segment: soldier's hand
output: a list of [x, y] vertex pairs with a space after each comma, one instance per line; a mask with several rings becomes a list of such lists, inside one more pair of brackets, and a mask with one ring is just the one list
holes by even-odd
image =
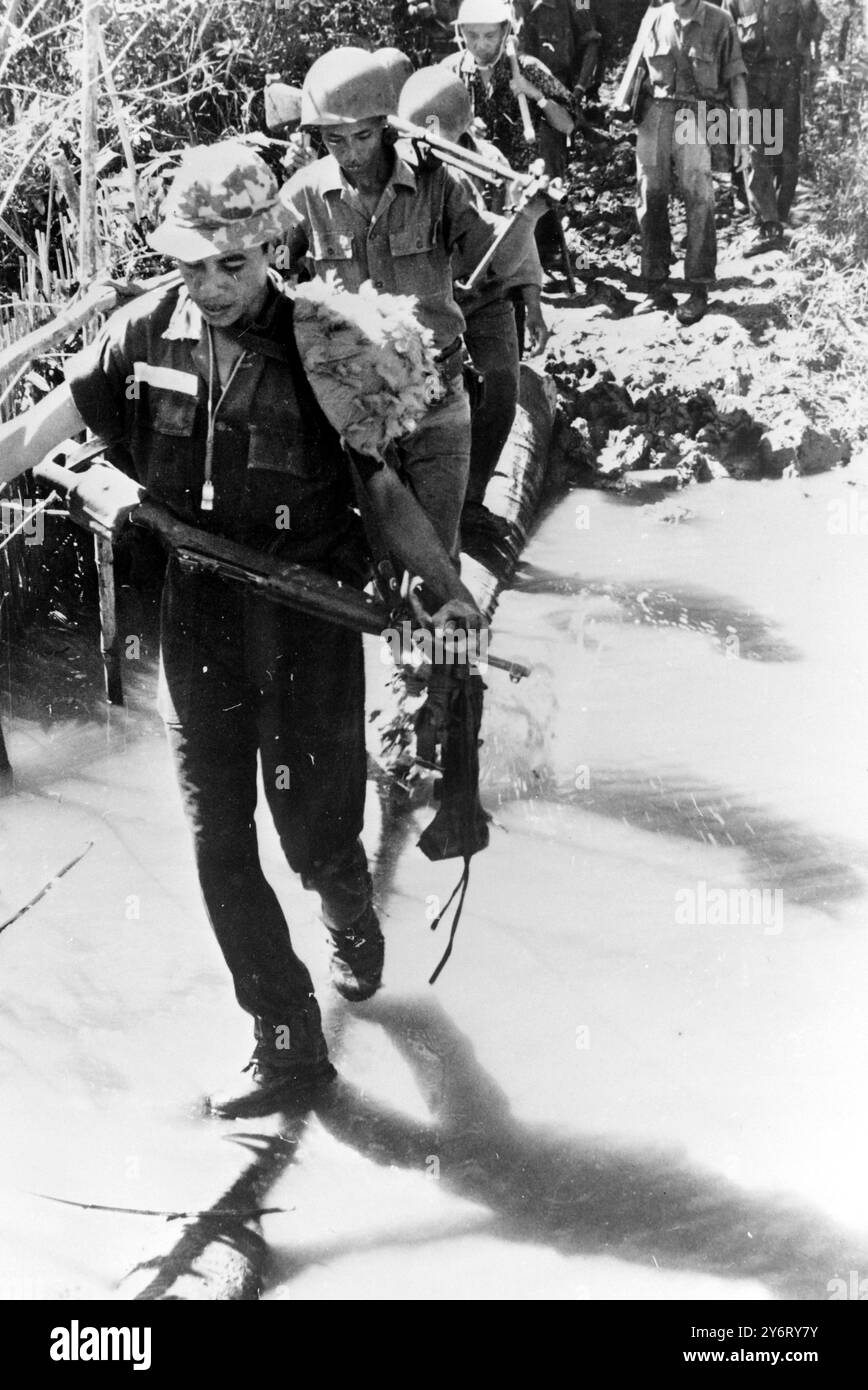
[[450, 628], [465, 628], [469, 630], [481, 630], [489, 628], [489, 621], [474, 604], [458, 599], [450, 599], [430, 617], [431, 624], [435, 631]]
[[469, 595], [467, 599], [452, 597], [430, 616], [424, 609], [417, 592], [422, 582], [419, 577], [414, 577], [402, 590], [409, 601], [412, 610], [417, 620], [424, 626], [439, 630], [449, 627], [461, 627], [471, 630], [481, 630], [489, 627], [489, 621], [476, 605], [467, 589], [463, 591]]
[[733, 165], [736, 173], [745, 173], [749, 165], [750, 157], [750, 145], [740, 142], [735, 145]]
[[518, 95], [522, 94], [536, 101], [542, 98], [543, 92], [520, 73], [510, 80], [510, 88], [514, 95]]
[[526, 303], [525, 310], [525, 331], [527, 336], [528, 350], [528, 355], [533, 356], [542, 352], [551, 336], [551, 332], [547, 325], [539, 305]]
[[317, 160], [316, 153], [311, 149], [308, 137], [298, 132], [291, 136], [286, 153], [281, 162], [288, 177], [299, 169]]
[[135, 481], [114, 467], [101, 464], [95, 464], [82, 474], [68, 493], [67, 504], [70, 518], [83, 528], [113, 539], [117, 537], [132, 513], [142, 500], [145, 491]]

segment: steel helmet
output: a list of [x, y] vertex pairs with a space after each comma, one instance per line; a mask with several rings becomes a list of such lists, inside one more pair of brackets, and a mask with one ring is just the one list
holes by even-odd
[[395, 112], [396, 97], [389, 71], [378, 55], [357, 47], [345, 47], [329, 51], [314, 62], [306, 75], [302, 88], [301, 127], [350, 124], [375, 117], [384, 117]]
[[407, 55], [397, 48], [393, 47], [387, 47], [376, 50], [373, 56], [378, 60], [385, 69], [392, 86], [394, 99], [396, 103], [404, 85], [413, 72], [413, 64]]
[[473, 117], [470, 95], [463, 81], [448, 67], [440, 64], [414, 72], [401, 91], [398, 107], [398, 116], [406, 122], [424, 126], [428, 117], [436, 116], [440, 124], [440, 133], [444, 138], [455, 141], [470, 128]]
[[463, 25], [478, 24], [482, 25], [505, 24], [512, 26], [513, 18], [511, 6], [504, 0], [462, 0], [455, 23], [459, 28]]

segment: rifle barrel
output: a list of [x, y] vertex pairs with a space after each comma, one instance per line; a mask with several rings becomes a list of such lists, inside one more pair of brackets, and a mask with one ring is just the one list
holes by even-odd
[[386, 118], [388, 125], [404, 138], [428, 145], [433, 152], [442, 158], [447, 155], [461, 161], [471, 172], [480, 177], [488, 176], [492, 180], [507, 183], [516, 183], [522, 188], [532, 181], [533, 175], [517, 171], [505, 162], [501, 163], [456, 142], [450, 141], [429, 129], [390, 115]]

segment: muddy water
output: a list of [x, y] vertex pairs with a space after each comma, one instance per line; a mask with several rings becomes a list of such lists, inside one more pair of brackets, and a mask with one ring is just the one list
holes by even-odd
[[[860, 611], [867, 578], [868, 487], [857, 469], [820, 478], [698, 487], [645, 507], [581, 491], [552, 503], [497, 614], [497, 652], [529, 661], [534, 674], [517, 686], [491, 671], [483, 745], [483, 797], [494, 818], [491, 848], [476, 860], [453, 959], [433, 990], [426, 981], [443, 947], [428, 922], [457, 879], [456, 864], [428, 865], [414, 843], [431, 810], [397, 810], [371, 783], [367, 832], [389, 946], [385, 990], [356, 1009], [329, 1002], [328, 1023], [341, 1086], [276, 1157], [273, 1125], [207, 1123], [195, 1113], [195, 1097], [244, 1063], [248, 1038], [199, 908], [186, 838], [144, 672], [127, 711], [73, 725], [6, 721], [19, 792], [0, 807], [4, 852], [3, 917], [90, 840], [94, 848], [32, 911], [1, 935], [3, 1097], [9, 1124], [4, 1143], [1, 1290], [16, 1296], [110, 1296], [135, 1263], [178, 1256], [179, 1223], [151, 1213], [205, 1210], [241, 1180], [278, 1210], [263, 1221], [270, 1253], [266, 1298], [827, 1298], [829, 1280], [867, 1269], [864, 1114], [868, 751], [865, 733], [868, 639]], [[287, 874], [269, 826], [261, 824], [262, 855], [325, 1000], [330, 1000], [314, 901]]]

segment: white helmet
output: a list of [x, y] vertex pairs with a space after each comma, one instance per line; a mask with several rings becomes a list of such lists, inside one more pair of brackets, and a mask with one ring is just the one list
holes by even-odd
[[513, 18], [511, 5], [504, 0], [462, 0], [455, 22], [459, 27], [463, 25], [478, 24], [484, 25], [505, 23], [512, 26]]

